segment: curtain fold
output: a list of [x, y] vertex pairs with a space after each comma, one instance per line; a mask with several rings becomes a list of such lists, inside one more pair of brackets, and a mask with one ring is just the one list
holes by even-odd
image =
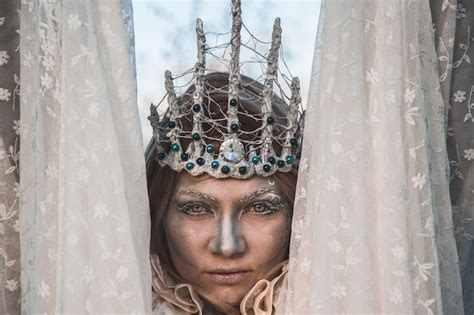
[[454, 10], [456, 14], [455, 23], [456, 27], [455, 36], [450, 37], [454, 43], [449, 99], [447, 103], [449, 107], [448, 132], [447, 144], [451, 170], [450, 194], [453, 207], [455, 231], [459, 257], [464, 299], [465, 314], [474, 314], [474, 194], [474, 66], [470, 60], [474, 60], [473, 40], [474, 28], [474, 2], [459, 0]]
[[22, 311], [27, 314], [41, 313], [149, 313], [151, 309], [151, 279], [148, 259], [149, 251], [149, 214], [142, 140], [137, 108], [130, 1], [42, 1], [23, 2], [21, 6], [21, 145], [21, 211], [20, 224], [22, 268]]
[[332, 0], [323, 2], [321, 26], [316, 44], [303, 147], [293, 222], [286, 314], [372, 313], [403, 314], [463, 314], [461, 285], [449, 194], [448, 158], [446, 152], [446, 109], [441, 90], [429, 1], [376, 1]]
[[20, 314], [20, 256], [19, 231], [19, 207], [18, 196], [19, 174], [19, 147], [18, 122], [20, 118], [19, 91], [20, 62], [19, 45], [19, 37], [20, 20], [18, 12], [21, 4], [17, 1], [3, 2], [0, 8], [0, 314]]

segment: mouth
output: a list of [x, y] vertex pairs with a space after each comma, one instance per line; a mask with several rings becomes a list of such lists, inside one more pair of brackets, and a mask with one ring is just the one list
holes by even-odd
[[250, 274], [250, 270], [246, 269], [217, 269], [209, 272], [208, 273], [214, 281], [224, 284], [235, 284], [240, 282]]

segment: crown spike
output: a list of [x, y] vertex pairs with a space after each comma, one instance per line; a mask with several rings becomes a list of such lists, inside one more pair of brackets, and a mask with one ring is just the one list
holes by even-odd
[[227, 125], [229, 134], [235, 133], [239, 129], [239, 124], [237, 115], [238, 103], [238, 96], [240, 81], [240, 55], [241, 37], [240, 33], [242, 25], [241, 10], [241, 4], [240, 0], [232, 0], [232, 23], [231, 46], [231, 58], [229, 72], [228, 106], [227, 114], [228, 116], [228, 123]]
[[205, 74], [205, 68], [206, 64], [205, 55], [205, 45], [206, 41], [203, 29], [203, 24], [202, 20], [198, 18], [196, 21], [197, 49], [197, 56], [198, 60], [195, 66], [195, 89], [193, 93], [193, 99], [194, 103], [193, 108], [193, 126], [192, 137], [194, 141], [194, 149], [192, 158], [197, 159], [203, 150], [202, 127], [201, 117], [203, 109], [203, 78]]
[[172, 127], [168, 135], [172, 143], [174, 144], [178, 143], [179, 131], [176, 120], [179, 115], [179, 107], [176, 94], [175, 92], [173, 80], [171, 71], [166, 70], [165, 75], [165, 88], [167, 92], [168, 96], [169, 112], [170, 113], [169, 118], [170, 122], [174, 122], [174, 127]]
[[160, 118], [157, 109], [158, 106], [155, 106], [152, 102], [150, 105], [150, 115], [148, 116], [148, 120], [149, 120], [153, 130], [153, 136], [157, 139], [159, 139], [159, 124]]
[[274, 23], [272, 35], [272, 42], [270, 50], [268, 54], [267, 63], [267, 71], [264, 86], [265, 84], [263, 94], [264, 94], [263, 111], [265, 113], [271, 112], [272, 108], [272, 104], [273, 84], [277, 76], [278, 61], [279, 55], [279, 51], [281, 44], [281, 32], [280, 18], [276, 18]]
[[287, 117], [287, 121], [288, 130], [293, 132], [296, 127], [297, 122], [297, 118], [299, 106], [300, 102], [301, 104], [300, 87], [300, 82], [298, 77], [294, 77], [292, 80], [291, 85], [291, 95], [289, 109]]
[[197, 49], [198, 55], [197, 53], [198, 60], [198, 64], [202, 66], [202, 71], [204, 71], [205, 67], [205, 48], [206, 40], [203, 28], [203, 23], [201, 19], [197, 18], [196, 21], [196, 25], [197, 45]]
[[274, 22], [272, 37], [272, 42], [270, 50], [268, 54], [267, 63], [267, 71], [265, 81], [264, 83], [262, 111], [264, 120], [263, 123], [265, 127], [262, 134], [263, 142], [263, 151], [261, 154], [264, 156], [270, 156], [274, 154], [272, 150], [272, 145], [273, 125], [275, 118], [271, 116], [272, 110], [272, 106], [273, 84], [277, 77], [277, 73], [279, 53], [281, 42], [281, 33], [280, 18], [276, 18]]
[[299, 143], [296, 134], [298, 127], [298, 116], [299, 104], [301, 103], [300, 90], [300, 82], [298, 77], [293, 77], [291, 84], [291, 95], [288, 114], [287, 115], [287, 125], [285, 137], [285, 144], [281, 153], [282, 160], [285, 160], [289, 156], [294, 157], [298, 148]]

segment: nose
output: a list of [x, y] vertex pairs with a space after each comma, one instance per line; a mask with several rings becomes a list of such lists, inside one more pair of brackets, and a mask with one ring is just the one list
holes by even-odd
[[239, 227], [239, 221], [237, 217], [233, 215], [222, 215], [216, 222], [217, 226], [216, 229], [216, 235], [211, 239], [209, 245], [209, 249], [214, 253], [226, 257], [231, 257], [236, 255], [240, 255], [244, 253], [246, 249], [246, 245], [240, 230]]

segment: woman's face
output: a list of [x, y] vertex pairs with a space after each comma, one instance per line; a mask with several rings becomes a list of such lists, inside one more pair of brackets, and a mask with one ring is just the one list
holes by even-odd
[[230, 179], [216, 179], [208, 176], [197, 178], [184, 173], [176, 190], [175, 198], [166, 216], [165, 226], [171, 258], [179, 274], [199, 291], [207, 294], [222, 302], [236, 306], [257, 281], [263, 278], [279, 263], [285, 260], [289, 239], [289, 205], [275, 184], [267, 178], [255, 177], [246, 180]]

